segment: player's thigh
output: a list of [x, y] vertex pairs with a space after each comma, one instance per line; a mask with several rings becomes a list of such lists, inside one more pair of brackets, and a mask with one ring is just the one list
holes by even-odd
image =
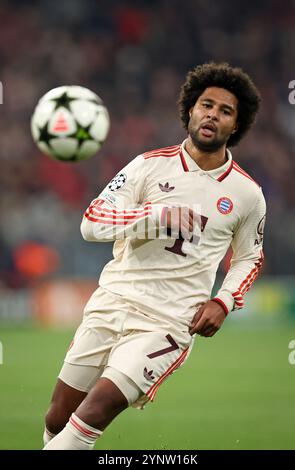
[[64, 360], [65, 362], [73, 365], [82, 366], [102, 367], [106, 365], [111, 350], [116, 343], [117, 342], [119, 325], [115, 313], [109, 315], [99, 314], [87, 316], [78, 328], [75, 334]]
[[182, 365], [187, 358], [190, 352], [192, 344], [192, 339], [188, 332], [184, 332], [178, 335], [174, 332], [158, 331], [152, 332], [135, 332], [123, 337], [113, 349], [110, 355], [108, 362], [109, 366], [119, 370], [133, 381], [145, 395], [147, 400], [153, 400], [156, 393], [159, 387], [164, 381], [167, 378]]
[[91, 389], [100, 377], [104, 369], [105, 365], [99, 366], [93, 366], [73, 364], [65, 362], [64, 363], [58, 376], [58, 378], [62, 383], [66, 384], [70, 387], [78, 391], [83, 392], [87, 394]]
[[78, 329], [67, 353], [62, 367], [58, 377], [62, 382], [79, 391], [88, 393], [98, 379], [101, 375], [107, 363], [110, 352], [116, 341], [116, 335], [110, 330], [106, 329], [102, 324], [100, 328], [89, 327], [84, 321]]
[[123, 329], [125, 319], [127, 314], [126, 309], [126, 305], [119, 300], [99, 287], [93, 294], [85, 307], [83, 320], [75, 334], [65, 358], [65, 362], [73, 365], [90, 366], [101, 368], [107, 365], [109, 355]]

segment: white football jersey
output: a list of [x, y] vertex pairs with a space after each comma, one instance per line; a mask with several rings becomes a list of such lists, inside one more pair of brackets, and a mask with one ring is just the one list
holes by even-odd
[[[243, 298], [258, 275], [263, 261], [262, 244], [266, 207], [261, 189], [248, 174], [233, 161], [231, 153], [227, 150], [227, 163], [216, 169], [204, 172], [187, 153], [184, 141], [182, 144], [148, 152], [138, 156], [123, 168], [86, 210], [81, 226], [82, 236], [89, 241], [115, 241], [113, 252], [114, 258], [105, 267], [98, 282], [104, 289], [119, 295], [149, 317], [165, 320], [171, 323], [189, 325], [199, 304], [209, 300], [219, 264], [231, 245], [233, 252], [231, 266], [214, 300], [220, 303], [226, 312], [243, 307]], [[199, 216], [192, 240], [185, 240], [172, 233], [168, 238], [165, 227], [165, 209], [172, 206], [190, 206]]]

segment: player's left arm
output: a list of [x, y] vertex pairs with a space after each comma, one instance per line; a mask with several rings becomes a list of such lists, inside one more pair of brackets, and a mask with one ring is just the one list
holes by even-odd
[[250, 210], [248, 214], [242, 221], [234, 234], [232, 244], [233, 254], [230, 268], [216, 297], [201, 306], [195, 315], [190, 330], [191, 334], [197, 333], [206, 336], [213, 336], [220, 327], [229, 311], [243, 308], [244, 304], [244, 296], [260, 273], [264, 258], [262, 249], [264, 228], [266, 209], [266, 204], [260, 188], [255, 195], [255, 199], [250, 206]]

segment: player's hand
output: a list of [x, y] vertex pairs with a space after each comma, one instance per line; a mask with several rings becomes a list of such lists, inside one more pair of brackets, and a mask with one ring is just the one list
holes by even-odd
[[202, 336], [209, 337], [213, 336], [220, 328], [226, 317], [226, 314], [222, 307], [217, 302], [209, 301], [204, 304], [202, 304], [194, 316], [189, 329], [189, 333], [192, 335], [196, 333]]
[[193, 232], [194, 226], [197, 220], [197, 215], [193, 211], [193, 210], [188, 207], [172, 207], [168, 208], [166, 216], [167, 224], [167, 228], [171, 228], [171, 233], [173, 238], [178, 236], [180, 233], [184, 240], [190, 240], [192, 236]]

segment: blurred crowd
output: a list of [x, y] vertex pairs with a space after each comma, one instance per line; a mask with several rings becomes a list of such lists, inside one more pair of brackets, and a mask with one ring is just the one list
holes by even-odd
[[[178, 116], [177, 103], [180, 88], [188, 71], [198, 64], [208, 61], [225, 61], [245, 69], [260, 89], [263, 100], [256, 126], [238, 147], [233, 149], [234, 159], [262, 185], [268, 203], [268, 212], [265, 242], [266, 261], [265, 273], [277, 275], [294, 273], [295, 255], [294, 179], [295, 175], [295, 107], [289, 103], [289, 82], [295, 79], [294, 61], [295, 53], [295, 1], [261, 0], [255, 3], [230, 0], [212, 3], [205, 0], [140, 0], [136, 1], [92, 0], [35, 1], [3, 0], [0, 5], [0, 59], [4, 101], [1, 106], [0, 187], [0, 284], [17, 288], [29, 285], [44, 277], [68, 275], [76, 277], [91, 277], [97, 275], [111, 254], [111, 244], [88, 244], [82, 240], [79, 229], [82, 214], [88, 203], [129, 160], [138, 154], [151, 149], [179, 143], [186, 137]], [[75, 84], [88, 87], [101, 96], [109, 110], [111, 118], [111, 132], [100, 153], [91, 160], [77, 164], [58, 163], [41, 154], [31, 140], [30, 117], [39, 98], [50, 89], [63, 84]]]

